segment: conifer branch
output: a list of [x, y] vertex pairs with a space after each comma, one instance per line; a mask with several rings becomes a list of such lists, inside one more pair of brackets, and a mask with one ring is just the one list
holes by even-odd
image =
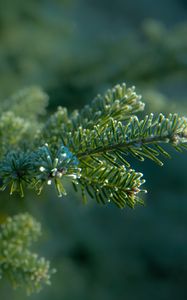
[[[110, 121], [109, 126], [103, 130], [95, 126], [95, 131], [93, 131], [88, 134], [88, 130], [86, 133], [84, 142], [84, 136], [82, 133], [81, 144], [81, 148], [85, 148], [85, 151], [80, 151], [77, 155], [79, 159], [85, 158], [88, 156], [93, 155], [102, 156], [103, 154], [117, 151], [126, 155], [131, 154], [143, 161], [143, 156], [147, 157], [162, 165], [162, 162], [158, 160], [156, 156], [163, 153], [166, 157], [170, 157], [166, 152], [159, 144], [169, 143], [179, 151], [184, 147], [187, 141], [187, 118], [181, 118], [176, 114], [170, 114], [167, 119], [162, 113], [154, 119], [152, 114], [140, 121], [136, 116], [130, 119], [129, 123], [123, 126], [123, 124], [112, 119]], [[97, 139], [97, 146], [90, 148], [88, 146], [94, 138]], [[148, 145], [154, 146], [150, 148]]]
[[126, 84], [124, 83], [120, 85], [116, 85], [113, 89], [109, 89], [103, 96], [99, 95], [94, 99], [90, 105], [86, 105], [80, 112], [75, 113], [70, 117], [72, 121], [73, 126], [75, 130], [80, 126], [83, 128], [92, 128], [95, 126], [99, 125], [101, 126], [109, 122], [110, 118], [114, 118], [115, 120], [122, 121], [127, 120], [133, 116], [136, 113], [144, 110], [145, 104], [141, 100], [141, 95], [137, 95], [135, 91], [135, 87], [127, 88]]
[[[162, 114], [155, 116], [152, 114], [146, 116], [141, 120], [134, 114], [140, 111], [144, 108], [144, 104], [140, 99], [142, 98], [136, 94], [134, 88], [127, 88], [125, 84], [115, 86], [103, 96], [99, 96], [90, 105], [85, 106], [82, 111], [69, 114], [66, 108], [59, 108], [55, 114], [51, 116], [44, 126], [33, 135], [35, 137], [33, 142], [23, 119], [18, 127], [20, 132], [24, 130], [25, 145], [23, 145], [23, 133], [17, 139], [10, 143], [7, 136], [6, 150], [2, 151], [2, 159], [0, 163], [0, 176], [3, 182], [1, 189], [4, 190], [8, 185], [10, 188], [10, 193], [17, 192], [24, 197], [24, 188], [27, 187], [34, 189], [40, 194], [45, 184], [54, 184], [60, 197], [66, 194], [63, 181], [66, 177], [76, 186], [80, 184], [82, 190], [85, 190], [86, 185], [91, 185], [97, 199], [97, 189], [93, 187], [102, 185], [98, 178], [105, 178], [103, 174], [103, 167], [105, 176], [109, 176], [110, 179], [104, 190], [110, 190], [110, 195], [112, 195], [112, 189], [118, 188], [117, 197], [120, 197], [122, 189], [115, 186], [115, 181], [111, 180], [110, 174], [117, 178], [120, 173], [124, 178], [131, 173], [128, 154], [142, 161], [146, 157], [154, 161], [159, 165], [163, 164], [159, 157], [161, 154], [168, 158], [170, 156], [163, 147], [164, 144], [171, 144], [176, 150], [181, 151], [186, 148], [187, 140], [187, 119], [176, 114], [169, 114], [167, 117]], [[139, 181], [138, 173], [133, 173], [138, 175], [134, 177], [134, 186], [123, 184], [125, 188], [125, 196], [119, 206], [124, 206], [129, 203], [128, 198], [128, 194], [126, 188], [130, 190], [135, 188], [137, 200], [140, 192], [143, 181]], [[8, 122], [13, 124], [12, 129], [17, 121], [17, 116], [12, 115]], [[102, 198], [109, 198], [109, 194], [102, 192]], [[111, 200], [116, 203], [116, 199], [111, 196]], [[4, 138], [2, 134], [2, 146], [4, 143]], [[7, 122], [5, 118], [1, 126]], [[28, 148], [24, 148], [28, 140]], [[13, 145], [15, 150], [10, 149]], [[111, 173], [115, 170], [115, 174]], [[24, 98], [17, 98], [24, 100]]]
[[142, 204], [143, 202], [137, 195], [141, 192], [147, 192], [141, 189], [141, 185], [146, 181], [142, 179], [143, 173], [137, 173], [131, 169], [127, 170], [124, 165], [117, 165], [113, 166], [109, 165], [106, 161], [98, 161], [94, 168], [86, 167], [84, 168], [78, 183], [81, 185], [82, 195], [84, 202], [87, 202], [87, 198], [86, 193], [92, 198], [96, 198], [97, 202], [101, 204], [105, 204], [111, 201], [115, 203], [118, 207], [122, 208], [127, 205], [132, 208], [137, 204], [140, 203]]
[[6, 277], [11, 283], [14, 288], [25, 288], [28, 294], [39, 291], [45, 284], [50, 285], [50, 275], [56, 271], [50, 269], [50, 263], [43, 258], [39, 258], [37, 254], [31, 252], [29, 249], [33, 241], [36, 241], [41, 234], [41, 228], [40, 224], [33, 219], [28, 213], [15, 215], [12, 219], [10, 216], [0, 228], [0, 277]]
[[[132, 170], [129, 155], [142, 161], [145, 157], [152, 160], [159, 165], [163, 165], [160, 156], [170, 157], [169, 153], [164, 149], [164, 145], [169, 144], [178, 151], [182, 151], [187, 148], [187, 119], [174, 114], [155, 116], [151, 114], [139, 119], [135, 114], [144, 109], [144, 104], [141, 100], [141, 96], [137, 95], [134, 88], [127, 88], [125, 84], [115, 86], [103, 96], [98, 96], [91, 104], [86, 106], [79, 112], [68, 113], [67, 109], [60, 107], [46, 122], [42, 123], [39, 117], [45, 110], [47, 96], [39, 88], [26, 89], [14, 96], [1, 108], [2, 114], [0, 118], [0, 187], [3, 191], [8, 188], [10, 194], [17, 193], [23, 198], [26, 188], [34, 189], [39, 195], [46, 185], [55, 185], [59, 197], [67, 194], [65, 187], [65, 180], [69, 180], [73, 185], [75, 191], [81, 190], [83, 202], [87, 202], [89, 196], [94, 199], [100, 204], [105, 204], [112, 202], [120, 208], [128, 207], [133, 208], [139, 204], [144, 204], [142, 194], [147, 191], [141, 187], [145, 182], [143, 174]], [[39, 258], [28, 249], [32, 243], [40, 234], [40, 225], [27, 214], [9, 218], [1, 228], [0, 237], [0, 272], [2, 277], [6, 276], [13, 282], [15, 287], [24, 286], [28, 292], [40, 290], [44, 284], [49, 284], [51, 272], [47, 260]], [[25, 102], [28, 107], [31, 116], [27, 118]], [[36, 107], [32, 107], [32, 100], [37, 102]]]

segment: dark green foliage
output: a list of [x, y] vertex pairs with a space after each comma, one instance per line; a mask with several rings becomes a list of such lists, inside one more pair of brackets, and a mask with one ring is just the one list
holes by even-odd
[[[152, 114], [146, 116], [140, 121], [135, 114], [144, 109], [144, 104], [141, 100], [141, 96], [137, 95], [134, 88], [127, 88], [125, 84], [115, 86], [112, 90], [108, 90], [104, 96], [98, 96], [91, 104], [86, 106], [82, 110], [68, 114], [67, 108], [61, 108], [33, 133], [34, 140], [32, 140], [23, 118], [20, 124], [16, 126], [15, 118], [11, 117], [13, 124], [13, 129], [19, 128], [14, 144], [15, 151], [11, 150], [8, 141], [6, 145], [6, 152], [0, 164], [0, 177], [2, 181], [2, 190], [10, 185], [10, 193], [19, 192], [23, 197], [23, 187], [29, 187], [40, 193], [44, 185], [54, 182], [59, 196], [65, 195], [64, 179], [69, 179], [73, 184], [76, 190], [80, 187], [82, 192], [83, 199], [85, 202], [88, 194], [100, 203], [113, 202], [121, 208], [128, 206], [133, 207], [137, 204], [143, 202], [139, 198], [140, 193], [144, 191], [141, 186], [146, 181], [141, 179], [142, 175], [130, 169], [130, 163], [128, 157], [130, 155], [143, 161], [145, 156], [161, 166], [160, 154], [169, 157], [169, 155], [163, 147], [164, 144], [170, 144], [180, 152], [186, 147], [187, 137], [187, 119], [171, 113], [167, 116], [160, 114], [156, 117]], [[26, 101], [21, 92], [13, 99], [19, 99], [19, 106], [25, 100], [29, 105], [33, 100], [35, 93], [31, 88], [30, 93], [25, 93]], [[33, 129], [38, 122], [37, 118], [38, 110], [33, 111], [31, 104], [32, 117]], [[16, 111], [14, 101], [10, 110]], [[46, 97], [44, 93], [41, 99], [41, 104]], [[25, 134], [23, 144], [22, 127]]]

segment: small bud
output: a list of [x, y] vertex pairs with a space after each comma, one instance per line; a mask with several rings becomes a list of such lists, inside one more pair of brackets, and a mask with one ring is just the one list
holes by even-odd
[[42, 172], [46, 171], [44, 170], [46, 169], [42, 166], [38, 169]]

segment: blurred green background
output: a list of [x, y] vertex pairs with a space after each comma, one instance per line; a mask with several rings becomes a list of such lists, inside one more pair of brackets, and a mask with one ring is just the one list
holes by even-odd
[[[54, 111], [58, 105], [67, 106], [70, 110], [82, 107], [85, 103], [89, 103], [98, 92], [102, 92], [113, 85], [125, 81], [129, 85], [136, 85], [137, 91], [143, 94], [147, 112], [163, 112], [174, 111], [187, 115], [187, 3], [183, 0], [148, 1], [118, 0], [0, 0], [0, 99], [6, 98], [12, 93], [26, 86], [39, 85], [50, 95], [49, 112]], [[59, 271], [53, 276], [51, 287], [44, 289], [40, 294], [31, 296], [30, 300], [124, 300], [148, 300], [187, 299], [187, 187], [186, 183], [187, 173], [187, 155], [173, 152], [173, 160], [165, 162], [164, 168], [156, 167], [153, 162], [134, 163], [134, 168], [143, 172], [147, 181], [145, 185], [149, 192], [146, 199], [146, 206], [131, 209], [120, 210], [114, 206], [102, 207], [91, 201], [85, 207], [81, 202], [80, 197], [69, 188], [69, 196], [59, 200], [53, 191], [47, 190], [40, 198], [31, 193], [23, 200], [1, 194], [0, 199], [1, 214], [8, 212], [12, 214], [18, 212], [28, 210], [43, 224], [44, 237], [36, 248], [51, 260], [53, 265]], [[7, 282], [0, 281], [1, 300], [22, 300], [27, 298], [24, 292], [11, 290]]]

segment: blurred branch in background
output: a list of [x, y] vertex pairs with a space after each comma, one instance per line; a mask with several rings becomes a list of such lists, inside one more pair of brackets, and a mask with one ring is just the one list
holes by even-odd
[[[120, 34], [107, 36], [103, 39], [100, 35], [92, 37], [80, 32], [81, 28], [76, 16], [84, 7], [84, 3], [73, 1], [30, 1], [29, 5], [24, 1], [18, 0], [13, 2], [7, 0], [5, 5], [1, 4], [0, 22], [1, 26], [0, 37], [1, 41], [0, 52], [1, 71], [0, 80], [0, 92], [1, 98], [7, 97], [10, 93], [27, 85], [41, 85], [48, 91], [51, 100], [50, 104], [54, 107], [59, 104], [74, 106], [75, 100], [80, 106], [99, 91], [103, 91], [110, 86], [123, 81], [135, 84], [140, 88], [140, 92], [144, 94], [147, 89], [166, 94], [174, 100], [184, 99], [185, 87], [185, 81], [187, 77], [187, 43], [186, 39], [187, 31], [187, 25], [183, 23], [175, 25], [168, 29], [160, 22], [149, 20], [143, 22], [141, 28], [130, 30], [125, 29]], [[180, 85], [180, 95], [170, 95], [168, 91], [173, 90], [176, 84]], [[87, 33], [93, 24], [88, 24]], [[95, 18], [99, 18], [96, 13]]]

